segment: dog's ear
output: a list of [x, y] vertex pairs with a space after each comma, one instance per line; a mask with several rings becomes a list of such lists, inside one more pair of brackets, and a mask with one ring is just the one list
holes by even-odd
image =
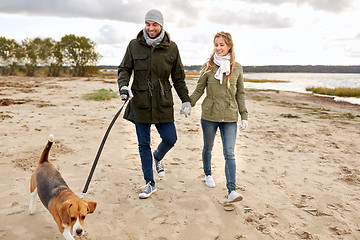
[[59, 213], [62, 223], [64, 223], [70, 225], [70, 208], [72, 204], [68, 201], [67, 201], [63, 203], [60, 209], [60, 213]]
[[97, 205], [97, 202], [89, 201], [87, 202], [88, 206], [88, 213], [93, 213], [94, 212]]

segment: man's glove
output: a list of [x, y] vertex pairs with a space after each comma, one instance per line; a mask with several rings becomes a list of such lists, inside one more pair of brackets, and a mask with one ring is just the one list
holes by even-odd
[[133, 95], [131, 91], [127, 86], [123, 86], [122, 88], [121, 86], [120, 93], [120, 97], [122, 101], [131, 100], [129, 99], [133, 98]]
[[184, 114], [186, 118], [187, 117], [190, 116], [191, 110], [191, 106], [190, 102], [186, 102], [182, 103], [182, 105], [180, 109], [180, 114]]
[[242, 120], [241, 123], [240, 129], [241, 131], [245, 131], [247, 129], [248, 125], [248, 121], [246, 120]]

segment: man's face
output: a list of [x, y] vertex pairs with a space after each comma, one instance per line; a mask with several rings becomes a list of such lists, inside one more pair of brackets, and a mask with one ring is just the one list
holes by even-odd
[[147, 33], [150, 37], [150, 38], [154, 38], [158, 36], [160, 33], [162, 29], [161, 25], [155, 22], [151, 21], [146, 21], [145, 24], [146, 24], [145, 29]]

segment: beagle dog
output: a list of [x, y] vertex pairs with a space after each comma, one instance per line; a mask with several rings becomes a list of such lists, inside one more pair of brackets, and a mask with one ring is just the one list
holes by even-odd
[[74, 237], [81, 237], [84, 232], [84, 221], [87, 215], [88, 214], [93, 213], [98, 203], [91, 201], [87, 201], [77, 196], [73, 192], [68, 186], [55, 166], [48, 161], [49, 152], [54, 140], [54, 136], [49, 134], [49, 139], [44, 149], [40, 158], [39, 164], [32, 174], [30, 182], [30, 187], [31, 197], [29, 207], [30, 214], [34, 214], [36, 207], [35, 195], [38, 194], [41, 201], [52, 215], [60, 231], [66, 240], [74, 240]]

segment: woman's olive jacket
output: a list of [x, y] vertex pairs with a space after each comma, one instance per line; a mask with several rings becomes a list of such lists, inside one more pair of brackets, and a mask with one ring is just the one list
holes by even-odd
[[[128, 46], [124, 57], [118, 68], [118, 82], [119, 90], [124, 86], [128, 86], [133, 73], [133, 79], [131, 89], [134, 96], [129, 102], [124, 113], [124, 118], [132, 122], [151, 123], [161, 123], [174, 122], [173, 97], [171, 89], [173, 85], [178, 95], [182, 102], [190, 102], [190, 100], [185, 82], [185, 75], [178, 48], [176, 44], [170, 40], [170, 35], [166, 32], [164, 38], [160, 44], [154, 48], [146, 44], [143, 35], [143, 30], [138, 35], [136, 39], [131, 40]], [[171, 75], [172, 84], [168, 81]]]
[[214, 77], [214, 73], [218, 70], [218, 66], [215, 67], [213, 71], [202, 72], [198, 81], [196, 88], [190, 97], [192, 106], [195, 106], [196, 103], [203, 94], [206, 88], [206, 96], [202, 103], [202, 113], [201, 117], [205, 120], [216, 122], [237, 122], [239, 113], [242, 120], [248, 120], [248, 112], [245, 103], [245, 92], [243, 78], [243, 71], [242, 67], [239, 63], [235, 63], [230, 82], [230, 89], [227, 86], [225, 73], [223, 76], [224, 81], [220, 85], [220, 81]]

